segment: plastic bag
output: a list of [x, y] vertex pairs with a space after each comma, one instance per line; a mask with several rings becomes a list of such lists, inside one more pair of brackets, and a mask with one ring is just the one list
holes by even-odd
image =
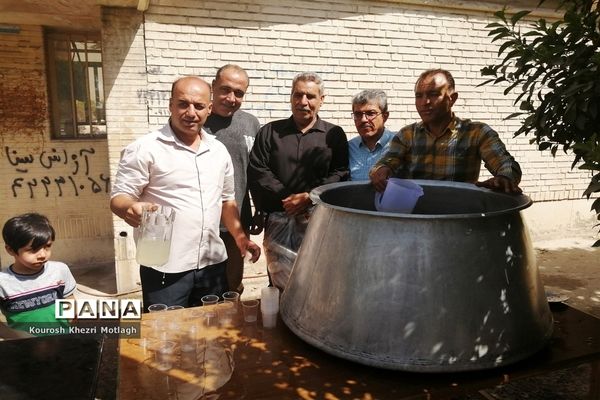
[[282, 290], [284, 289], [288, 281], [300, 246], [304, 237], [310, 213], [306, 213], [292, 218], [283, 212], [275, 212], [269, 214], [265, 225], [264, 240], [263, 245], [265, 252], [267, 263], [267, 267], [272, 284]]

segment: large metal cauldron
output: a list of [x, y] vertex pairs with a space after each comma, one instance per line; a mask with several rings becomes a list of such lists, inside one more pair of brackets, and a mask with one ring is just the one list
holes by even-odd
[[303, 340], [331, 354], [364, 364], [391, 369], [422, 372], [448, 372], [491, 368], [521, 360], [542, 348], [551, 336], [553, 322], [536, 265], [535, 257], [527, 231], [519, 211], [531, 205], [529, 197], [497, 193], [468, 184], [451, 182], [416, 180], [424, 189], [424, 196], [419, 199], [413, 214], [380, 213], [374, 210], [372, 186], [366, 183], [352, 182], [325, 185], [312, 191], [311, 196], [317, 207], [312, 216], [289, 281], [282, 297], [281, 314], [286, 325]]

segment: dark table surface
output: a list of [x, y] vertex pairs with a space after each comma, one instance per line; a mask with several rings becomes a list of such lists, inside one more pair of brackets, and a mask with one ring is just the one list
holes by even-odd
[[71, 399], [77, 400], [94, 399], [104, 341], [104, 337], [88, 335], [83, 336], [69, 335], [28, 338], [26, 339], [0, 341], [0, 399], [7, 400], [58, 399], [62, 400]]
[[[275, 329], [263, 329], [260, 322], [252, 324], [237, 322], [232, 328], [203, 327], [199, 346], [192, 352], [179, 352], [173, 356], [173, 368], [167, 371], [160, 371], [155, 362], [152, 343], [156, 338], [156, 332], [142, 328], [142, 339], [124, 339], [120, 341], [118, 398], [123, 400], [134, 399], [199, 399], [212, 393], [220, 399], [315, 399], [319, 398], [358, 399], [429, 399], [457, 397], [508, 382], [600, 359], [600, 320], [565, 305], [553, 306], [554, 333], [549, 345], [539, 352], [523, 361], [507, 366], [485, 371], [458, 373], [408, 373], [364, 366], [329, 355], [307, 344], [297, 337], [279, 320]], [[145, 313], [142, 325], [157, 317], [167, 321], [181, 321], [180, 330], [193, 321], [194, 308], [164, 313], [160, 317]]]

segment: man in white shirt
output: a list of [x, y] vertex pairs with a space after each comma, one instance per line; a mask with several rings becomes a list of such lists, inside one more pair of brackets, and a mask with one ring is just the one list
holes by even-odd
[[169, 260], [162, 266], [139, 266], [145, 310], [150, 304], [161, 303], [169, 305], [195, 306], [201, 304], [201, 297], [208, 294], [220, 295], [228, 289], [225, 265], [227, 257], [225, 247], [219, 236], [219, 222], [221, 221], [234, 238], [241, 253], [251, 252], [253, 262], [260, 256], [260, 247], [248, 239], [242, 228], [234, 195], [234, 175], [231, 159], [224, 145], [201, 129], [212, 109], [210, 85], [200, 77], [182, 77], [173, 83], [169, 107], [171, 117], [167, 125], [136, 140], [123, 150], [112, 191], [110, 205], [113, 212], [134, 228], [139, 226], [143, 209], [155, 205], [169, 206], [176, 210]]

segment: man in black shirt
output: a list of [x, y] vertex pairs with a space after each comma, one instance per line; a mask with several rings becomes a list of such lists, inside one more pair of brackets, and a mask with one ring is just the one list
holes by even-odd
[[[311, 190], [320, 185], [347, 180], [349, 176], [347, 138], [342, 128], [319, 118], [318, 113], [324, 99], [323, 83], [320, 77], [313, 73], [301, 73], [294, 77], [290, 99], [292, 112], [291, 118], [271, 122], [262, 127], [257, 134], [255, 143], [250, 155], [248, 174], [249, 187], [257, 209], [268, 215], [265, 231], [265, 241], [264, 246], [267, 257], [267, 264], [273, 283], [282, 288], [287, 281], [289, 274], [281, 279], [275, 279], [273, 271], [274, 258], [270, 243], [275, 242], [295, 252], [299, 248], [312, 203], [309, 196]], [[288, 238], [292, 236], [295, 240], [282, 240], [284, 236]]]

